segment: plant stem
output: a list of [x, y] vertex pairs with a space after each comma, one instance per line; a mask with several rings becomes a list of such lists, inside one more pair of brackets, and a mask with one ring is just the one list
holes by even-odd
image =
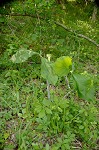
[[65, 78], [68, 88], [70, 89], [69, 81], [66, 75]]
[[48, 98], [50, 101], [50, 92], [49, 83], [47, 79], [47, 88]]

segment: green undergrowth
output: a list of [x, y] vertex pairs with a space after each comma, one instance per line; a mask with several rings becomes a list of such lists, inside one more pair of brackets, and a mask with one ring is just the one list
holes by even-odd
[[[64, 6], [56, 4], [55, 1], [49, 2], [47, 6], [45, 1], [40, 2], [38, 1], [33, 2], [30, 0], [26, 1], [16, 1], [11, 4], [10, 9], [8, 5], [6, 9], [2, 8], [1, 14], [10, 13], [14, 15], [1, 15], [0, 23], [1, 29], [0, 42], [1, 40], [0, 61], [0, 131], [0, 150], [12, 150], [16, 149], [21, 150], [25, 149], [34, 150], [73, 150], [77, 149], [84, 150], [99, 150], [98, 143], [99, 131], [98, 122], [99, 112], [98, 108], [99, 104], [98, 102], [99, 98], [98, 83], [99, 85], [98, 66], [99, 53], [98, 51], [99, 47], [85, 39], [77, 36], [77, 35], [57, 25], [56, 22], [63, 24], [68, 28], [76, 32], [76, 33], [84, 35], [92, 39], [97, 43], [99, 43], [99, 25], [98, 21], [99, 17], [99, 10], [95, 22], [92, 22], [91, 18], [93, 10], [93, 4], [91, 3], [87, 5], [74, 2], [67, 2]], [[95, 94], [95, 98], [91, 101], [89, 101], [79, 98], [77, 92], [73, 86], [72, 78], [68, 75], [70, 89], [66, 86], [66, 82], [64, 78], [60, 78], [55, 86], [50, 85], [51, 100], [48, 101], [46, 89], [46, 81], [41, 76], [41, 59], [36, 55], [30, 58], [26, 62], [19, 64], [15, 64], [11, 62], [11, 56], [21, 49], [25, 49], [32, 50], [39, 53], [44, 57], [47, 58], [46, 54], [51, 54], [51, 61], [54, 62], [58, 58], [62, 56], [68, 56], [72, 57], [73, 63], [72, 69], [77, 73], [87, 72], [94, 80]]]

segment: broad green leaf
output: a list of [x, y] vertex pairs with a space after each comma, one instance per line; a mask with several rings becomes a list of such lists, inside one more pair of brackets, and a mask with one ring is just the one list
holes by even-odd
[[63, 56], [59, 58], [58, 58], [53, 65], [53, 67], [55, 74], [56, 74], [61, 77], [67, 75], [68, 74], [70, 70], [70, 66], [72, 65], [72, 59], [68, 56]]
[[46, 148], [44, 149], [49, 150], [50, 150], [50, 147], [48, 143], [46, 143]]
[[78, 95], [79, 97], [84, 99], [87, 100], [94, 100], [94, 95], [95, 89], [94, 91], [93, 81], [91, 77], [87, 75], [81, 74], [73, 74], [73, 78], [76, 84], [76, 89], [78, 93]]
[[85, 126], [81, 125], [80, 124], [79, 129], [84, 129], [84, 127]]
[[38, 34], [32, 34], [32, 41], [36, 41], [38, 36], [36, 35]]
[[43, 105], [46, 106], [50, 106], [51, 105], [51, 101], [49, 101], [46, 99], [43, 100]]
[[4, 138], [5, 140], [11, 135], [9, 133], [4, 133]]
[[41, 65], [41, 75], [44, 79], [48, 80], [49, 83], [55, 85], [58, 79], [57, 75], [54, 74], [53, 69], [51, 64], [46, 58], [42, 58], [41, 61], [42, 62]]
[[30, 50], [24, 49], [22, 49], [18, 51], [17, 50], [16, 54], [14, 54], [11, 58], [12, 62], [15, 63], [20, 63], [24, 62], [30, 57], [35, 54], [39, 54]]
[[51, 109], [50, 109], [46, 107], [45, 110], [47, 115], [48, 114], [52, 114], [52, 113]]
[[39, 113], [39, 116], [38, 114], [39, 118], [43, 118], [46, 114], [45, 115], [45, 110], [42, 109]]

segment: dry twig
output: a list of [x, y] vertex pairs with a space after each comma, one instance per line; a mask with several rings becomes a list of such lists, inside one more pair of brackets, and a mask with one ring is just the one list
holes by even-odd
[[99, 44], [97, 43], [95, 43], [97, 42], [93, 40], [86, 36], [85, 35], [76, 33], [74, 30], [68, 28], [64, 25], [58, 22], [55, 22], [55, 23], [63, 28], [68, 31], [71, 32], [77, 36], [85, 39], [89, 41], [98, 47], [99, 47]]

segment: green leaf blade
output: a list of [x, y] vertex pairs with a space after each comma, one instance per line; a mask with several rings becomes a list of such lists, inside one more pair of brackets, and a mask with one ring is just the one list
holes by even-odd
[[89, 101], [91, 100], [92, 102], [94, 100], [95, 88], [94, 90], [93, 82], [92, 78], [86, 75], [82, 74], [73, 74], [73, 78], [76, 85], [76, 89], [78, 93], [78, 95], [79, 97]]
[[70, 70], [70, 66], [72, 65], [72, 59], [68, 56], [63, 56], [59, 58], [57, 58], [57, 59], [53, 65], [53, 67], [55, 74], [61, 77], [67, 75], [68, 74]]
[[54, 74], [53, 70], [52, 65], [46, 58], [42, 58], [41, 61], [42, 62], [41, 65], [41, 75], [44, 79], [48, 80], [49, 83], [55, 85], [56, 84], [58, 79], [57, 75]]
[[11, 61], [14, 63], [20, 63], [24, 62], [30, 57], [35, 54], [37, 54], [37, 53], [30, 50], [24, 49], [22, 49], [18, 51], [17, 50], [16, 54], [15, 54], [11, 57]]

